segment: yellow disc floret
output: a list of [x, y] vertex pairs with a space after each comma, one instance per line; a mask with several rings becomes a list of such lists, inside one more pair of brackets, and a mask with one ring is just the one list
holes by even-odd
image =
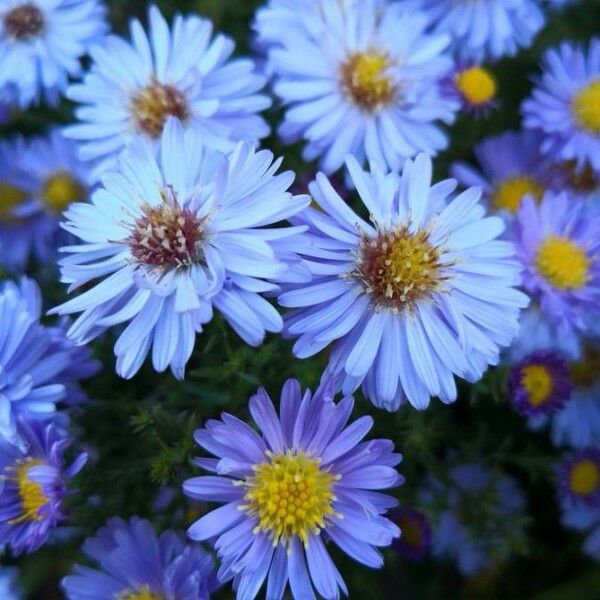
[[0, 218], [6, 219], [10, 217], [13, 209], [24, 201], [27, 197], [27, 193], [23, 190], [15, 186], [6, 183], [0, 182]]
[[557, 288], [573, 290], [582, 287], [587, 281], [591, 260], [587, 256], [584, 249], [568, 238], [552, 235], [545, 238], [539, 247], [535, 261], [536, 266], [540, 274], [550, 283]]
[[85, 193], [83, 187], [78, 180], [66, 171], [59, 171], [47, 178], [42, 191], [42, 197], [46, 205], [52, 210], [56, 212], [62, 211], [70, 204], [76, 201], [83, 199]]
[[131, 100], [131, 112], [137, 128], [142, 132], [153, 138], [157, 138], [161, 135], [165, 122], [170, 115], [176, 117], [183, 122], [189, 117], [189, 108], [185, 94], [171, 85], [165, 85], [153, 80], [148, 86], [137, 93]]
[[49, 501], [40, 483], [31, 480], [29, 476], [29, 471], [33, 467], [43, 464], [41, 461], [29, 458], [6, 470], [14, 473], [14, 475], [6, 477], [16, 483], [21, 503], [21, 508], [22, 514], [18, 517], [10, 521], [9, 524], [15, 524], [41, 520], [40, 510], [47, 505]]
[[584, 129], [596, 135], [600, 135], [600, 79], [596, 79], [578, 92], [574, 97], [572, 103], [572, 109], [573, 115], [577, 123]]
[[578, 495], [586, 496], [591, 494], [597, 490], [600, 485], [600, 469], [598, 464], [589, 458], [585, 458], [574, 464], [571, 468], [569, 475], [569, 486], [572, 492]]
[[164, 600], [162, 595], [151, 591], [150, 587], [148, 585], [144, 585], [139, 588], [135, 590], [128, 589], [116, 595], [115, 600]]
[[521, 370], [521, 383], [527, 392], [529, 402], [532, 406], [537, 407], [545, 403], [550, 397], [554, 388], [553, 379], [547, 368], [542, 365], [532, 364], [524, 366]]
[[386, 71], [391, 65], [388, 55], [376, 52], [353, 53], [341, 67], [341, 80], [342, 88], [350, 99], [361, 108], [369, 112], [373, 112], [390, 103], [396, 92], [395, 86]]
[[539, 202], [543, 196], [544, 188], [532, 178], [528, 176], [520, 175], [506, 179], [498, 184], [495, 189], [492, 196], [492, 202], [497, 210], [505, 210], [512, 213], [516, 212], [520, 207], [521, 202], [525, 196], [529, 195]]
[[371, 294], [375, 303], [380, 306], [386, 306], [398, 311], [412, 306], [416, 301], [428, 296], [438, 288], [443, 278], [440, 271], [439, 250], [431, 245], [428, 232], [423, 229], [413, 234], [406, 225], [394, 231], [378, 233], [377, 238], [364, 238], [359, 252], [358, 269], [354, 274], [362, 283], [367, 293]]
[[334, 482], [340, 477], [320, 468], [320, 460], [311, 457], [301, 451], [289, 451], [284, 454], [269, 454], [269, 460], [254, 467], [254, 475], [248, 478], [244, 484], [248, 489], [244, 497], [245, 503], [241, 508], [259, 520], [254, 532], [264, 531], [271, 537], [274, 545], [281, 539], [288, 540], [296, 535], [306, 544], [310, 533], [316, 534], [325, 526], [327, 518], [335, 514], [332, 504], [335, 499], [333, 492]]
[[467, 102], [474, 106], [480, 106], [488, 103], [492, 101], [496, 93], [497, 89], [495, 80], [487, 69], [477, 66], [473, 66], [458, 72], [455, 78], [455, 83], [456, 87]]

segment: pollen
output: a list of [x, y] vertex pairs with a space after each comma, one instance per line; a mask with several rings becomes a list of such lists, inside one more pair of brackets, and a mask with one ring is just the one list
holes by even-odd
[[521, 370], [521, 383], [527, 392], [529, 403], [536, 408], [548, 401], [554, 389], [553, 379], [549, 371], [544, 365], [532, 364], [524, 366]]
[[7, 36], [18, 41], [27, 41], [38, 36], [44, 28], [45, 24], [43, 13], [34, 3], [25, 3], [17, 6], [4, 15], [4, 26]]
[[532, 178], [528, 176], [521, 175], [509, 178], [499, 183], [495, 189], [492, 198], [492, 202], [497, 210], [505, 210], [514, 214], [520, 208], [521, 202], [526, 195], [532, 196], [538, 203], [541, 199], [544, 192], [544, 188]]
[[332, 505], [335, 499], [333, 491], [334, 483], [340, 477], [320, 468], [320, 461], [300, 451], [289, 451], [284, 454], [269, 454], [269, 461], [254, 466], [254, 475], [248, 478], [244, 484], [247, 488], [242, 509], [258, 520], [254, 533], [262, 531], [267, 532], [275, 546], [280, 540], [287, 541], [294, 536], [298, 537], [306, 544], [310, 533], [318, 534], [325, 527], [327, 518], [336, 514]]
[[587, 496], [597, 491], [600, 486], [600, 469], [598, 464], [589, 458], [585, 458], [577, 462], [571, 467], [569, 475], [569, 486], [572, 492], [581, 496]]
[[596, 79], [590, 83], [584, 88], [577, 93], [573, 99], [572, 106], [573, 115], [577, 123], [584, 129], [596, 135], [600, 135], [600, 79]]
[[477, 107], [487, 104], [492, 101], [496, 94], [497, 88], [495, 80], [489, 71], [483, 67], [473, 66], [458, 72], [455, 77], [455, 83], [456, 87], [465, 100], [470, 104]]
[[153, 138], [160, 138], [165, 122], [169, 116], [173, 116], [184, 122], [189, 116], [189, 108], [185, 94], [170, 85], [162, 84], [153, 80], [150, 85], [138, 92], [131, 101], [131, 111], [136, 125], [139, 130]]
[[0, 182], [0, 217], [7, 220], [11, 215], [13, 209], [23, 202], [27, 198], [27, 194], [24, 190], [6, 183]]
[[583, 287], [587, 281], [591, 260], [587, 256], [584, 249], [568, 238], [551, 235], [545, 238], [539, 247], [535, 262], [538, 271], [547, 281], [557, 288], [565, 290], [573, 290]]
[[63, 210], [70, 204], [83, 198], [85, 194], [84, 189], [80, 182], [66, 171], [59, 171], [47, 178], [42, 191], [42, 196], [44, 201], [49, 208], [55, 212], [59, 212]]
[[361, 282], [367, 293], [371, 294], [376, 306], [392, 308], [395, 312], [411, 307], [418, 301], [431, 296], [433, 292], [437, 291], [444, 279], [438, 248], [432, 246], [429, 240], [429, 235], [424, 229], [412, 234], [406, 225], [392, 232], [379, 232], [375, 238], [364, 237], [358, 252], [357, 270], [352, 275]]
[[203, 262], [203, 255], [202, 248], [204, 237], [203, 220], [199, 218], [190, 210], [180, 206], [173, 191], [169, 188], [163, 192], [162, 202], [158, 206], [142, 205], [142, 215], [135, 221], [131, 234], [125, 241], [129, 245], [133, 259], [139, 263], [154, 268], [166, 270], [188, 267], [194, 264], [199, 264]]
[[341, 67], [341, 85], [347, 96], [359, 107], [368, 112], [376, 112], [392, 101], [396, 93], [396, 88], [390, 77], [385, 73], [391, 65], [388, 55], [376, 52], [353, 53]]
[[148, 585], [144, 585], [136, 590], [128, 589], [120, 593], [116, 596], [116, 600], [164, 600], [162, 594], [159, 594], [152, 591]]
[[17, 487], [21, 505], [22, 515], [8, 522], [12, 525], [27, 522], [33, 522], [42, 520], [40, 510], [47, 505], [49, 501], [40, 483], [33, 481], [29, 478], [29, 471], [33, 467], [43, 464], [41, 461], [30, 458], [20, 462], [15, 466], [8, 467], [5, 471], [14, 473], [11, 475], [5, 475], [4, 477], [15, 482]]

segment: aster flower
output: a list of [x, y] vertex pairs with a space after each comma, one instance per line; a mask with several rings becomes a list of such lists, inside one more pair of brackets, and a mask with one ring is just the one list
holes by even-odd
[[467, 63], [463, 63], [458, 65], [450, 77], [444, 82], [447, 94], [451, 97], [459, 100], [463, 110], [478, 116], [486, 116], [496, 104], [495, 99], [497, 92], [497, 82], [489, 69], [482, 65]]
[[434, 32], [449, 35], [453, 41], [452, 49], [461, 59], [479, 61], [515, 55], [520, 49], [531, 45], [536, 35], [543, 27], [545, 18], [537, 0], [417, 0], [417, 5], [429, 15]]
[[55, 417], [55, 409], [58, 402], [76, 403], [84, 398], [77, 384], [77, 380], [94, 374], [98, 369], [98, 362], [91, 360], [88, 349], [74, 347], [65, 337], [63, 326], [45, 327], [40, 324], [41, 308], [41, 298], [39, 289], [33, 281], [23, 278], [18, 285], [12, 282], [5, 282], [0, 291], [0, 313], [2, 317], [0, 335], [0, 436], [17, 443], [18, 438], [17, 417], [22, 414], [29, 419], [47, 420]]
[[371, 174], [362, 172], [355, 159], [348, 158], [349, 173], [371, 220], [365, 221], [340, 198], [322, 173], [310, 187], [311, 194], [321, 210], [308, 208], [291, 221], [310, 227], [297, 246], [313, 276], [312, 284], [295, 286], [279, 297], [281, 305], [295, 309], [286, 321], [286, 335], [299, 337], [293, 348], [297, 358], [310, 357], [335, 341], [327, 371], [348, 394], [362, 384], [364, 393], [378, 406], [394, 410], [406, 399], [419, 410], [427, 407], [431, 396], [438, 396], [445, 402], [453, 402], [457, 396], [453, 373], [472, 381], [479, 379], [488, 364], [498, 364], [500, 346], [508, 345], [517, 332], [519, 309], [527, 304], [527, 298], [512, 287], [519, 280], [519, 269], [512, 257], [514, 250], [509, 242], [494, 240], [504, 229], [498, 217], [484, 218], [484, 210], [478, 203], [480, 191], [472, 188], [446, 203], [456, 184], [451, 179], [431, 187], [432, 161], [424, 154], [408, 162], [401, 177], [374, 169]]
[[213, 559], [199, 547], [193, 548], [184, 544], [174, 532], [167, 531], [157, 536], [150, 522], [133, 516], [128, 522], [118, 518], [111, 518], [95, 537], [88, 539], [83, 546], [83, 552], [100, 566], [99, 570], [76, 564], [74, 574], [64, 578], [62, 584], [67, 600], [83, 600], [117, 598], [125, 600], [207, 600], [216, 583], [213, 570]]
[[449, 470], [449, 483], [443, 483], [437, 479], [431, 478], [421, 495], [421, 505], [429, 511], [436, 513], [432, 523], [431, 549], [434, 556], [455, 561], [458, 569], [464, 575], [472, 575], [489, 568], [494, 564], [507, 558], [511, 552], [510, 542], [523, 537], [522, 524], [525, 502], [524, 496], [512, 478], [502, 475], [496, 475], [479, 463], [468, 463]]
[[89, 192], [89, 171], [78, 159], [75, 144], [63, 137], [60, 131], [54, 129], [48, 137], [35, 138], [27, 144], [20, 139], [0, 145], [0, 159], [7, 158], [6, 166], [0, 170], [0, 199], [3, 219], [0, 225], [0, 261], [12, 270], [21, 271], [32, 257], [42, 263], [48, 264], [56, 261], [56, 251], [59, 244], [68, 239], [60, 230], [58, 216], [71, 202], [87, 200]]
[[[536, 306], [522, 312], [520, 332], [509, 349], [507, 360], [511, 367], [509, 378], [509, 390], [519, 396], [520, 412], [529, 417], [529, 426], [533, 429], [540, 429], [549, 424], [553, 443], [557, 446], [566, 445], [579, 448], [600, 444], [600, 361], [596, 340], [565, 339]], [[567, 400], [564, 404], [558, 401], [568, 390]], [[538, 399], [537, 407], [532, 405], [531, 399]]]
[[70, 466], [66, 467], [63, 455], [70, 442], [66, 435], [59, 432], [55, 424], [44, 425], [19, 419], [19, 434], [24, 446], [16, 446], [0, 438], [0, 470], [3, 484], [0, 490], [0, 544], [8, 544], [14, 554], [31, 553], [46, 543], [51, 533], [65, 518], [62, 507], [67, 491], [68, 480], [79, 472], [87, 460], [87, 454], [81, 453]]
[[217, 475], [192, 478], [184, 483], [184, 493], [198, 500], [226, 503], [204, 516], [190, 527], [187, 534], [196, 541], [212, 539], [222, 563], [218, 575], [222, 583], [233, 578], [238, 600], [253, 600], [267, 579], [267, 598], [281, 600], [288, 580], [293, 598], [314, 598], [313, 587], [325, 599], [339, 598], [339, 588], [347, 595], [346, 587], [330, 556], [325, 543], [329, 540], [355, 560], [372, 568], [382, 567], [383, 557], [375, 547], [389, 545], [400, 532], [383, 514], [395, 504], [394, 498], [375, 491], [397, 486], [402, 480], [394, 468], [401, 457], [393, 452], [393, 444], [386, 440], [361, 441], [373, 425], [371, 417], [363, 417], [346, 426], [353, 407], [353, 397], [347, 397], [335, 404], [327, 387], [321, 388], [314, 396], [308, 391], [303, 396], [298, 381], [288, 380], [282, 391], [279, 417], [267, 393], [261, 389], [250, 401], [250, 411], [261, 433], [226, 412], [220, 420], [209, 420], [205, 428], [195, 432], [196, 442], [216, 457], [197, 459], [197, 464]]
[[152, 361], [155, 369], [162, 372], [169, 366], [176, 377], [182, 378], [198, 332], [212, 318], [213, 308], [217, 308], [240, 336], [250, 345], [259, 346], [267, 331], [279, 332], [283, 324], [278, 312], [258, 293], [279, 289], [265, 279], [295, 279], [292, 253], [285, 248], [289, 237], [298, 232], [293, 228], [265, 228], [298, 212], [310, 201], [308, 197], [293, 196], [286, 191], [293, 181], [293, 173], [275, 174], [282, 160], [273, 161], [272, 154], [240, 143], [230, 156], [203, 147], [195, 131], [185, 131], [178, 120], [168, 120], [158, 154], [144, 141], [136, 140], [119, 160], [118, 170], [105, 175], [102, 188], [93, 194], [91, 204], [73, 204], [67, 212], [64, 228], [82, 240], [83, 244], [62, 249], [70, 255], [60, 261], [62, 278], [73, 290], [96, 280], [86, 291], [51, 311], [58, 314], [81, 313], [68, 332], [76, 344], [84, 344], [111, 326], [129, 322], [115, 345], [118, 374], [129, 379], [137, 372], [152, 346]]
[[4, 0], [0, 9], [0, 100], [16, 104], [23, 109], [43, 98], [55, 105], [67, 86], [69, 77], [81, 75], [82, 67], [79, 59], [88, 52], [91, 45], [101, 41], [107, 29], [104, 4], [99, 0]]
[[212, 38], [212, 22], [197, 16], [176, 15], [171, 29], [156, 6], [149, 7], [149, 34], [145, 33], [139, 20], [131, 20], [131, 43], [111, 35], [104, 46], [94, 48], [91, 52], [93, 61], [89, 72], [82, 83], [71, 86], [68, 91], [68, 98], [84, 105], [75, 111], [82, 123], [66, 128], [67, 135], [81, 142], [81, 158], [94, 161], [94, 174], [114, 166], [116, 155], [133, 140], [143, 139], [153, 141], [156, 147], [168, 116], [174, 116], [181, 120], [185, 127], [200, 136], [204, 144], [222, 150], [232, 150], [238, 140], [252, 142], [269, 134], [268, 125], [257, 113], [271, 105], [268, 97], [259, 93], [264, 84], [264, 77], [256, 72], [252, 59], [230, 59], [234, 49], [234, 42], [222, 33]]
[[598, 255], [600, 244], [597, 233], [600, 229], [600, 212], [591, 211], [583, 202], [569, 198], [566, 194], [547, 193], [538, 207], [530, 196], [523, 200], [512, 231], [519, 261], [523, 264], [523, 286], [538, 303], [542, 312], [556, 327], [559, 336], [574, 338], [587, 330], [587, 322], [593, 322], [599, 314], [600, 298], [600, 261]]
[[561, 515], [561, 522], [565, 527], [584, 532], [586, 536], [583, 546], [584, 552], [597, 560], [600, 560], [600, 450], [596, 448], [585, 448], [565, 455], [556, 468], [556, 479]]
[[408, 506], [404, 506], [390, 511], [389, 518], [400, 528], [401, 534], [399, 538], [394, 539], [392, 547], [399, 555], [415, 562], [422, 560], [430, 548], [431, 540], [431, 525], [428, 516], [418, 509]]
[[580, 171], [588, 163], [596, 172], [600, 171], [600, 38], [593, 38], [590, 43], [587, 52], [580, 46], [564, 43], [546, 53], [543, 64], [544, 72], [530, 98], [523, 103], [523, 126], [540, 131], [545, 136], [540, 150], [551, 156], [554, 161], [575, 161], [577, 167]]
[[508, 379], [509, 397], [516, 410], [526, 416], [536, 417], [551, 414], [561, 409], [569, 399], [571, 392], [571, 383], [566, 360], [557, 352], [539, 350], [526, 356], [523, 360], [512, 367]]
[[474, 151], [480, 170], [464, 163], [454, 163], [451, 168], [451, 174], [465, 187], [478, 186], [482, 189], [484, 198], [491, 210], [496, 211], [506, 217], [515, 213], [519, 208], [524, 197], [531, 196], [537, 201], [541, 200], [546, 187], [544, 166], [539, 150], [540, 138], [537, 134], [527, 131], [520, 132], [509, 131], [487, 138], [475, 146]]
[[426, 33], [427, 19], [423, 14], [410, 11], [400, 11], [392, 4], [379, 5], [373, 1], [341, 3], [336, 0], [322, 0], [319, 11], [311, 12], [293, 27], [280, 30], [278, 43], [272, 41], [267, 68], [275, 75], [274, 92], [287, 108], [279, 133], [285, 143], [305, 139], [304, 159], [311, 160], [320, 156], [320, 167], [329, 174], [342, 166], [346, 155], [352, 154], [362, 163], [366, 159], [399, 170], [405, 159], [422, 151], [433, 154], [446, 147], [447, 139], [437, 122], [451, 123], [459, 106], [457, 102], [442, 96], [440, 82], [452, 69], [452, 61], [442, 52], [450, 40], [444, 36], [432, 36]]

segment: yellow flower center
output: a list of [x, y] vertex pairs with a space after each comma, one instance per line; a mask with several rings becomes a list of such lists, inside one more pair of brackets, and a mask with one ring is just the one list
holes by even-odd
[[575, 119], [580, 126], [596, 135], [600, 135], [600, 79], [596, 79], [589, 84], [577, 93], [573, 99], [572, 106], [573, 115]]
[[377, 52], [353, 53], [341, 67], [341, 84], [348, 97], [357, 105], [365, 111], [372, 112], [378, 110], [391, 102], [396, 92], [396, 88], [389, 76], [384, 73], [391, 64], [387, 55]]
[[172, 86], [162, 84], [153, 80], [150, 85], [138, 92], [131, 101], [131, 110], [135, 123], [139, 130], [154, 138], [160, 137], [166, 120], [170, 116], [176, 117], [183, 122], [189, 117], [189, 110], [186, 97], [183, 93]]
[[359, 251], [358, 268], [353, 275], [361, 281], [367, 293], [371, 294], [377, 305], [389, 307], [396, 311], [412, 306], [416, 301], [429, 296], [438, 288], [443, 279], [440, 271], [442, 266], [439, 261], [439, 250], [431, 246], [428, 234], [424, 229], [412, 234], [406, 225], [392, 232], [386, 233], [379, 232], [375, 239], [364, 237]]
[[560, 289], [576, 289], [582, 287], [586, 282], [591, 261], [586, 255], [585, 250], [570, 239], [551, 235], [546, 238], [540, 245], [535, 261], [536, 266], [541, 275], [554, 286]]
[[320, 461], [311, 457], [300, 451], [289, 451], [284, 454], [269, 454], [269, 460], [254, 467], [254, 475], [248, 478], [244, 484], [248, 489], [244, 497], [245, 503], [241, 508], [259, 520], [254, 532], [264, 531], [268, 533], [275, 544], [282, 538], [286, 541], [296, 535], [306, 544], [310, 533], [318, 533], [325, 525], [326, 518], [335, 514], [332, 505], [335, 498], [333, 491], [333, 483], [341, 477], [320, 469]]
[[65, 171], [58, 171], [47, 179], [42, 190], [42, 196], [47, 206], [55, 212], [59, 212], [65, 209], [67, 206], [76, 201], [84, 198], [85, 192], [83, 186], [71, 175]]
[[542, 365], [533, 364], [524, 366], [521, 370], [521, 383], [527, 392], [530, 405], [536, 407], [542, 405], [547, 401], [552, 393], [554, 386], [552, 377], [547, 368]]
[[596, 491], [600, 484], [600, 470], [598, 465], [592, 459], [584, 459], [573, 465], [569, 474], [569, 486], [573, 493], [584, 496], [588, 495]]
[[163, 600], [163, 595], [151, 591], [150, 587], [148, 585], [144, 585], [136, 590], [129, 589], [116, 595], [115, 600]]
[[494, 97], [497, 91], [496, 82], [488, 70], [481, 67], [473, 66], [457, 73], [455, 77], [455, 85], [464, 98], [472, 105], [477, 106], [490, 102]]
[[0, 217], [3, 219], [8, 219], [11, 215], [13, 209], [20, 204], [27, 198], [27, 194], [24, 190], [6, 183], [0, 182]]
[[540, 202], [545, 189], [532, 178], [524, 175], [519, 175], [505, 180], [498, 184], [495, 189], [492, 198], [493, 204], [497, 210], [505, 210], [514, 214], [519, 209], [522, 199], [527, 195], [532, 196], [536, 201]]
[[12, 467], [7, 468], [15, 474], [8, 478], [16, 482], [21, 503], [22, 514], [18, 517], [9, 521], [9, 524], [17, 524], [29, 521], [39, 521], [43, 518], [39, 513], [40, 509], [47, 505], [49, 500], [45, 494], [40, 483], [30, 480], [29, 475], [29, 470], [33, 467], [44, 464], [39, 460], [29, 458]]

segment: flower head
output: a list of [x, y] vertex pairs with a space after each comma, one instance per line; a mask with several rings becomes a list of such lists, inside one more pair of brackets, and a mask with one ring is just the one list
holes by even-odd
[[472, 575], [488, 568], [494, 563], [505, 559], [511, 554], [510, 542], [523, 537], [522, 524], [525, 498], [513, 479], [504, 475], [496, 475], [479, 463], [468, 463], [449, 470], [449, 482], [443, 484], [440, 480], [431, 478], [421, 494], [421, 504], [430, 511], [436, 513], [432, 520], [432, 532], [431, 548], [434, 556], [448, 558], [456, 562], [459, 571], [465, 575]]
[[512, 232], [519, 260], [523, 266], [523, 287], [539, 303], [541, 311], [558, 327], [559, 335], [573, 336], [579, 333], [585, 333], [588, 328], [587, 322], [592, 323], [599, 314], [600, 290], [600, 242], [597, 233], [600, 229], [600, 213], [589, 209], [582, 201], [570, 199], [566, 194], [556, 195], [547, 193], [538, 207], [530, 196], [525, 198], [515, 220]]
[[2, 484], [0, 488], [0, 544], [8, 544], [14, 554], [33, 552], [45, 543], [53, 529], [64, 520], [63, 502], [66, 495], [68, 480], [78, 473], [85, 463], [88, 456], [81, 453], [69, 467], [65, 467], [63, 454], [69, 444], [68, 438], [58, 430], [55, 424], [45, 425], [20, 419], [18, 429], [22, 444], [14, 445], [0, 438], [0, 469]]
[[308, 12], [306, 18], [280, 30], [278, 41], [271, 40], [267, 69], [275, 75], [274, 91], [287, 108], [279, 133], [285, 142], [306, 139], [305, 157], [309, 159], [320, 157], [321, 167], [328, 174], [342, 166], [346, 155], [353, 154], [360, 162], [375, 161], [398, 170], [405, 160], [422, 150], [434, 155], [448, 144], [437, 122], [451, 123], [459, 104], [452, 99], [443, 99], [439, 83], [452, 67], [452, 61], [442, 53], [449, 39], [426, 34], [426, 16], [410, 11], [399, 11], [393, 6], [368, 0], [361, 2], [340, 2], [336, 0], [322, 0], [319, 8]]
[[557, 162], [566, 161], [574, 161], [579, 172], [589, 164], [596, 172], [600, 171], [600, 38], [591, 40], [587, 53], [581, 47], [566, 43], [548, 51], [545, 56], [543, 74], [531, 97], [523, 103], [524, 126], [541, 132], [543, 139], [541, 150]]
[[261, 433], [231, 415], [223, 414], [221, 420], [211, 420], [195, 434], [196, 441], [217, 458], [197, 459], [197, 465], [217, 474], [193, 478], [184, 483], [184, 493], [198, 500], [224, 502], [222, 506], [204, 516], [190, 527], [187, 535], [199, 541], [215, 538], [215, 547], [222, 562], [218, 577], [222, 581], [233, 579], [238, 599], [253, 600], [267, 578], [267, 597], [281, 598], [288, 580], [294, 598], [313, 597], [313, 585], [323, 598], [337, 598], [340, 589], [347, 594], [345, 584], [330, 557], [325, 542], [331, 541], [356, 560], [372, 568], [382, 567], [383, 559], [375, 547], [389, 545], [400, 530], [382, 514], [396, 503], [391, 497], [373, 491], [397, 486], [402, 480], [393, 467], [401, 460], [388, 440], [361, 441], [373, 425], [371, 417], [363, 417], [347, 426], [354, 400], [348, 396], [336, 405], [327, 387], [322, 388], [313, 396], [309, 391], [302, 395], [298, 382], [290, 380], [283, 386], [279, 416], [265, 390], [260, 390], [250, 401], [250, 411]]
[[389, 518], [400, 528], [401, 534], [399, 538], [394, 539], [392, 547], [397, 553], [404, 557], [416, 562], [421, 561], [430, 548], [431, 540], [431, 526], [430, 521], [427, 515], [421, 511], [415, 508], [407, 506], [403, 506], [389, 512]]
[[571, 383], [566, 360], [556, 352], [541, 350], [528, 355], [521, 361], [512, 367], [508, 380], [509, 396], [514, 407], [521, 413], [527, 416], [534, 416], [547, 415], [555, 412], [562, 408], [569, 399], [571, 391]]
[[517, 212], [524, 197], [531, 196], [537, 201], [541, 200], [545, 190], [545, 173], [539, 150], [540, 136], [529, 131], [519, 132], [508, 131], [499, 135], [490, 137], [477, 144], [474, 150], [480, 169], [478, 170], [464, 163], [454, 163], [451, 170], [453, 175], [463, 186], [478, 186], [482, 188], [484, 198], [491, 210], [505, 216], [512, 215]]
[[75, 112], [82, 123], [66, 128], [67, 135], [80, 141], [82, 159], [94, 161], [95, 175], [114, 166], [117, 154], [133, 140], [145, 139], [157, 146], [168, 117], [177, 117], [186, 129], [196, 132], [206, 146], [229, 151], [240, 141], [254, 142], [268, 134], [270, 128], [257, 113], [271, 105], [267, 96], [259, 93], [265, 82], [264, 77], [256, 72], [254, 62], [249, 59], [230, 59], [234, 49], [233, 41], [220, 33], [212, 39], [212, 22], [197, 16], [176, 15], [171, 29], [156, 6], [149, 7], [149, 33], [145, 33], [139, 20], [131, 20], [131, 43], [111, 35], [104, 46], [94, 48], [91, 52], [93, 63], [83, 82], [69, 87], [68, 98], [84, 105]]
[[448, 79], [445, 83], [450, 96], [458, 98], [463, 106], [463, 109], [476, 115], [486, 115], [495, 104], [495, 100], [497, 92], [497, 83], [495, 78], [489, 69], [481, 65], [468, 63], [464, 63], [457, 66], [454, 73]]
[[294, 268], [295, 257], [288, 247], [288, 238], [298, 232], [293, 228], [266, 228], [300, 211], [309, 201], [308, 197], [293, 196], [286, 191], [293, 181], [293, 173], [275, 174], [280, 165], [267, 150], [255, 151], [250, 145], [240, 144], [229, 156], [205, 148], [194, 131], [186, 131], [174, 117], [167, 122], [157, 157], [152, 147], [142, 140], [135, 140], [119, 161], [118, 170], [105, 175], [102, 188], [93, 195], [91, 204], [74, 204], [67, 210], [65, 228], [83, 241], [82, 245], [63, 248], [69, 255], [60, 261], [63, 280], [73, 289], [98, 279], [88, 290], [53, 310], [60, 314], [81, 312], [68, 334], [78, 344], [84, 344], [109, 327], [128, 322], [115, 347], [118, 374], [128, 378], [135, 375], [151, 348], [154, 368], [163, 372], [168, 366], [180, 379], [193, 349], [196, 335], [212, 317], [213, 308], [218, 309], [241, 337], [254, 347], [261, 343], [267, 330], [277, 332], [283, 327], [280, 315], [259, 293], [279, 289], [268, 280], [287, 280], [305, 276]]
[[545, 19], [538, 0], [417, 0], [417, 6], [429, 16], [433, 29], [436, 33], [450, 36], [453, 42], [452, 49], [461, 59], [479, 61], [515, 55], [519, 49], [531, 45], [536, 34], [542, 29]]
[[585, 448], [572, 453], [566, 456], [557, 469], [557, 477], [560, 495], [575, 505], [581, 504], [596, 508], [600, 508], [600, 450], [596, 448]]
[[200, 548], [187, 546], [173, 531], [167, 531], [158, 536], [149, 522], [134, 516], [128, 521], [113, 517], [93, 538], [89, 538], [83, 545], [83, 552], [99, 565], [100, 569], [94, 569], [79, 565], [75, 566], [74, 574], [64, 578], [62, 585], [68, 600], [86, 600], [97, 595], [101, 590], [102, 598], [116, 598], [120, 600], [207, 600], [216, 583], [212, 557]]
[[517, 332], [519, 310], [528, 302], [524, 295], [512, 288], [518, 281], [519, 269], [512, 257], [514, 251], [511, 243], [495, 240], [504, 227], [497, 217], [484, 218], [478, 190], [472, 188], [447, 203], [456, 182], [446, 181], [431, 187], [431, 160], [423, 154], [406, 164], [402, 177], [374, 170], [371, 174], [362, 172], [354, 159], [348, 159], [349, 173], [370, 217], [368, 222], [351, 210], [321, 173], [309, 189], [320, 210], [308, 208], [292, 221], [309, 227], [298, 248], [313, 276], [312, 284], [296, 286], [279, 297], [281, 305], [297, 309], [287, 319], [286, 334], [300, 337], [293, 348], [297, 357], [309, 357], [334, 342], [328, 371], [348, 393], [363, 384], [363, 391], [377, 405], [394, 411], [405, 399], [419, 409], [426, 408], [432, 395], [450, 403], [457, 397], [453, 373], [472, 381], [479, 379], [487, 365], [499, 362], [499, 347], [508, 345]]
[[61, 93], [66, 89], [69, 76], [77, 76], [83, 71], [79, 59], [86, 54], [91, 46], [100, 41], [106, 32], [105, 8], [101, 0], [4, 0], [0, 9], [0, 100], [18, 105], [25, 108], [43, 97], [53, 103], [57, 103]]
[[1, 211], [3, 219], [0, 225], [0, 262], [14, 270], [22, 270], [33, 256], [40, 263], [49, 264], [55, 262], [57, 246], [69, 239], [59, 228], [59, 216], [71, 203], [87, 201], [90, 189], [88, 169], [78, 160], [75, 143], [63, 137], [60, 131], [54, 130], [46, 137], [35, 138], [30, 142], [26, 143], [19, 139], [0, 145], [0, 159], [6, 158], [6, 168], [0, 167], [0, 201], [4, 200]]
[[22, 415], [31, 420], [47, 420], [55, 417], [55, 407], [61, 401], [72, 405], [85, 398], [78, 386], [78, 380], [94, 374], [98, 370], [99, 364], [90, 358], [89, 349], [75, 347], [65, 336], [64, 323], [51, 327], [45, 327], [40, 323], [41, 309], [41, 298], [39, 289], [33, 281], [23, 278], [18, 285], [9, 281], [0, 288], [0, 313], [2, 317], [0, 340], [0, 394], [4, 403], [0, 418], [0, 436], [18, 443], [17, 416]]

